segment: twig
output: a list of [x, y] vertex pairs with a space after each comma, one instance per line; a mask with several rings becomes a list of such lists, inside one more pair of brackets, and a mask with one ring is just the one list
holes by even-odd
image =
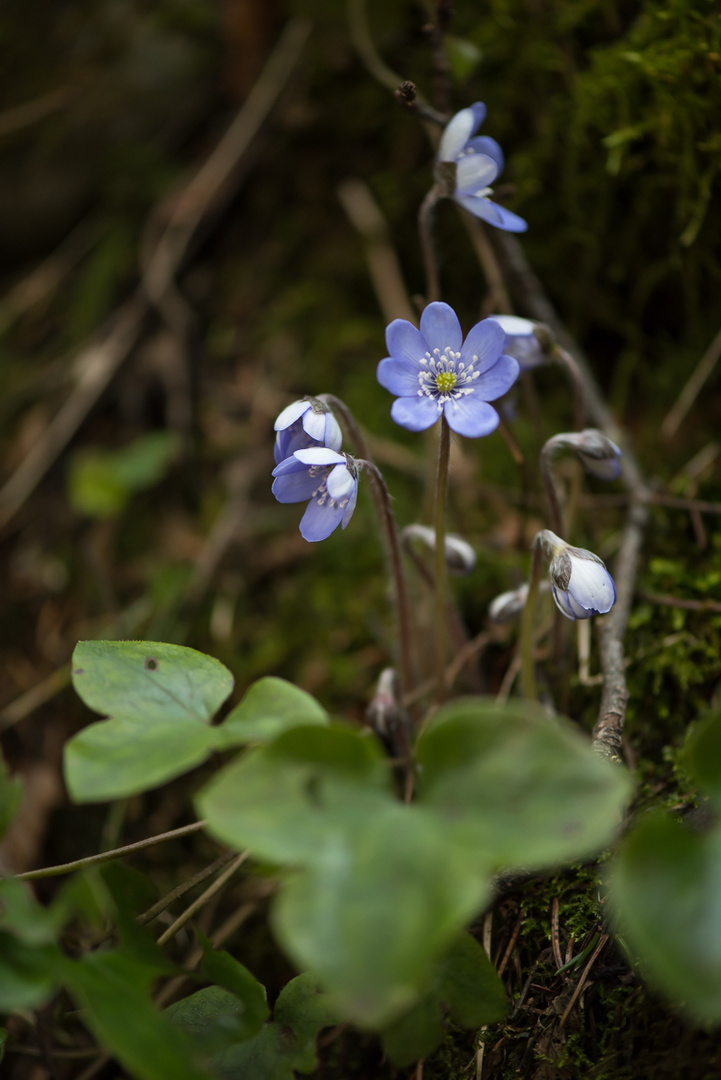
[[721, 603], [711, 600], [699, 600], [685, 599], [664, 594], [659, 594], [642, 591], [637, 594], [639, 599], [656, 605], [672, 607], [686, 610], [704, 612], [721, 613]]
[[414, 323], [417, 315], [411, 305], [398, 258], [389, 239], [387, 225], [374, 200], [367, 185], [355, 178], [342, 182], [337, 189], [338, 197], [351, 223], [363, 241], [370, 278], [385, 320], [389, 322], [396, 318], [402, 318]]
[[113, 318], [105, 335], [85, 348], [76, 359], [77, 382], [75, 389], [15, 471], [0, 491], [0, 528], [6, 526], [18, 512], [43, 478], [58, 456], [66, 447], [128, 356], [140, 336], [147, 311], [147, 303], [141, 295], [135, 295], [125, 302]]
[[154, 904], [145, 912], [137, 917], [138, 925], [145, 925], [161, 914], [177, 900], [181, 898], [187, 892], [223, 868], [236, 854], [231, 851], [227, 851], [211, 864], [205, 867], [190, 878], [184, 881]]
[[246, 851], [237, 856], [217, 879], [198, 897], [188, 907], [160, 936], [157, 940], [158, 945], [163, 946], [203, 907], [224, 887], [235, 872], [248, 858], [249, 853]]
[[561, 968], [563, 964], [560, 948], [559, 917], [559, 900], [558, 896], [554, 896], [552, 900], [551, 921], [551, 940], [553, 955], [557, 968]]
[[33, 880], [63, 875], [85, 867], [113, 860], [136, 852], [166, 841], [197, 832], [205, 827], [206, 822], [203, 820], [118, 848], [62, 864], [46, 868], [29, 871], [16, 875], [16, 880]]
[[598, 956], [609, 940], [609, 934], [603, 934], [587, 963], [568, 1003], [559, 1023], [559, 1031], [564, 1027], [570, 1014], [585, 986], [590, 971]]
[[682, 390], [674, 406], [670, 409], [661, 426], [661, 432], [663, 439], [667, 441], [671, 439], [678, 429], [690, 408], [721, 357], [721, 329], [716, 335], [686, 384]]

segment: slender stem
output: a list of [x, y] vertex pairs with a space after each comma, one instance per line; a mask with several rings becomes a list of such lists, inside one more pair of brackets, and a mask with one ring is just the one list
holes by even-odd
[[317, 399], [331, 407], [334, 413], [340, 416], [355, 447], [357, 457], [368, 460], [369, 454], [365, 440], [352, 412], [344, 402], [333, 394], [320, 394]]
[[185, 881], [168, 893], [143, 913], [137, 917], [137, 921], [140, 925], [144, 925], [156, 918], [187, 892], [221, 870], [235, 857], [235, 853], [231, 851], [226, 851], [219, 858]]
[[521, 670], [523, 695], [530, 701], [537, 701], [537, 695], [534, 670], [534, 623], [536, 603], [541, 574], [543, 553], [541, 545], [536, 537], [533, 544], [528, 594], [523, 612], [520, 649], [521, 653]]
[[246, 851], [237, 856], [217, 879], [198, 897], [188, 907], [160, 936], [157, 940], [157, 944], [161, 946], [167, 943], [193, 916], [199, 910], [222, 889], [233, 874], [248, 859], [248, 852]]
[[550, 438], [543, 446], [540, 457], [540, 469], [549, 504], [553, 531], [560, 537], [564, 537], [564, 519], [559, 491], [552, 464], [552, 454], [555, 447], [554, 438]]
[[574, 399], [574, 430], [581, 431], [585, 426], [585, 417], [586, 411], [584, 385], [582, 374], [576, 361], [572, 355], [560, 345], [556, 344], [553, 349], [552, 356], [564, 369], [568, 375], [572, 386]]
[[357, 464], [363, 467], [368, 476], [377, 512], [385, 533], [393, 578], [399, 631], [400, 691], [401, 699], [413, 689], [415, 681], [412, 654], [412, 626], [407, 588], [403, 566], [400, 541], [389, 492], [382, 474], [375, 464], [365, 459], [358, 459]]
[[439, 703], [445, 699], [446, 695], [445, 671], [447, 656], [446, 576], [447, 572], [445, 545], [447, 492], [450, 454], [450, 431], [446, 418], [442, 414], [439, 443], [438, 467], [435, 500], [435, 632], [436, 654], [436, 696]]
[[443, 196], [441, 188], [436, 184], [429, 191], [420, 207], [419, 216], [419, 230], [423, 260], [426, 276], [426, 302], [437, 301], [440, 297], [440, 283], [438, 265], [432, 235], [432, 213], [436, 204]]
[[168, 840], [173, 839], [196, 832], [205, 827], [206, 822], [202, 820], [192, 824], [154, 836], [138, 842], [94, 855], [51, 867], [29, 871], [15, 876], [17, 880], [31, 880], [63, 875], [85, 867], [105, 862], [128, 855]]

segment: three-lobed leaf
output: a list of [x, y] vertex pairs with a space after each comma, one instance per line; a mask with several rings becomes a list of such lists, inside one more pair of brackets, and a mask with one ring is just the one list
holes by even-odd
[[259, 679], [220, 725], [211, 728], [208, 723], [233, 689], [233, 676], [219, 661], [187, 647], [153, 642], [90, 641], [79, 643], [73, 655], [72, 684], [88, 707], [109, 717], [86, 727], [68, 742], [65, 749], [65, 775], [74, 801], [99, 801], [130, 796], [159, 785], [202, 763], [215, 748], [221, 750], [250, 742], [265, 742], [282, 732], [300, 725], [328, 725], [328, 716], [309, 694], [278, 678]]

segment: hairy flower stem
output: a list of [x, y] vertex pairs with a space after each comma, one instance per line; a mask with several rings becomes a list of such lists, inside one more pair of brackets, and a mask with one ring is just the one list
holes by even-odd
[[435, 645], [436, 667], [436, 699], [439, 704], [446, 698], [446, 685], [445, 672], [448, 646], [447, 639], [447, 630], [446, 585], [447, 570], [445, 546], [446, 512], [450, 452], [450, 430], [446, 418], [442, 415], [439, 442], [438, 468], [435, 499]]
[[438, 301], [440, 297], [440, 283], [438, 265], [433, 241], [431, 224], [433, 211], [437, 203], [444, 195], [439, 185], [434, 185], [427, 194], [419, 210], [419, 231], [424, 265], [426, 276], [426, 302]]
[[385, 534], [391, 566], [394, 587], [399, 633], [400, 693], [401, 699], [414, 688], [415, 682], [412, 655], [412, 627], [407, 589], [403, 567], [400, 541], [389, 492], [381, 472], [372, 462], [366, 459], [359, 459], [357, 464], [361, 466], [367, 475], [379, 518]]
[[334, 413], [341, 418], [343, 424], [355, 447], [357, 457], [368, 461], [369, 457], [367, 445], [353, 414], [344, 402], [333, 394], [320, 394], [317, 399], [328, 405]]
[[520, 647], [521, 659], [522, 690], [524, 697], [533, 702], [537, 701], [537, 694], [534, 670], [534, 627], [536, 603], [541, 577], [543, 554], [542, 546], [538, 536], [534, 539], [532, 550], [532, 558], [527, 597], [523, 612]]
[[559, 488], [552, 465], [552, 456], [555, 446], [553, 437], [543, 445], [540, 457], [540, 469], [549, 504], [552, 530], [559, 536], [563, 537], [565, 533], [564, 526], [564, 519]]
[[552, 357], [566, 372], [572, 385], [574, 402], [574, 430], [581, 431], [585, 426], [585, 417], [586, 413], [584, 387], [581, 371], [572, 355], [560, 345], [555, 344], [551, 353]]

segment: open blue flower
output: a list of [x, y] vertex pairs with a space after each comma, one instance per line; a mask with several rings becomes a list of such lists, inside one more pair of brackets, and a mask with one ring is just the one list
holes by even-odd
[[502, 150], [496, 141], [489, 137], [474, 135], [486, 117], [486, 105], [478, 102], [454, 116], [445, 128], [439, 144], [436, 167], [436, 177], [448, 197], [452, 198], [472, 214], [503, 230], [514, 232], [527, 231], [526, 220], [490, 200], [492, 191], [489, 186], [503, 170], [504, 160]]
[[614, 582], [601, 559], [590, 551], [569, 545], [550, 530], [544, 530], [542, 534], [545, 549], [552, 553], [549, 572], [554, 600], [562, 613], [573, 621], [607, 613], [616, 602], [616, 590]]
[[292, 456], [295, 451], [316, 446], [324, 446], [339, 452], [342, 442], [342, 432], [332, 412], [325, 403], [316, 398], [308, 397], [290, 404], [282, 410], [275, 422], [276, 437], [274, 449], [275, 462], [279, 463]]
[[416, 432], [429, 428], [443, 413], [452, 431], [468, 437], [481, 437], [492, 433], [499, 424], [498, 412], [487, 402], [497, 399], [507, 392], [519, 374], [519, 366], [516, 360], [502, 353], [506, 334], [496, 321], [488, 319], [474, 325], [464, 342], [459, 320], [451, 307], [444, 302], [433, 302], [426, 307], [421, 317], [419, 330], [406, 320], [396, 319], [386, 328], [386, 342], [390, 355], [379, 363], [377, 373], [378, 383], [397, 396], [390, 413], [396, 423]]
[[302, 535], [309, 543], [326, 539], [340, 524], [345, 530], [351, 518], [357, 501], [358, 470], [353, 458], [346, 454], [340, 454], [327, 447], [318, 446], [296, 451], [273, 469], [274, 482], [271, 490], [280, 503], [289, 503], [309, 500], [299, 527]]

